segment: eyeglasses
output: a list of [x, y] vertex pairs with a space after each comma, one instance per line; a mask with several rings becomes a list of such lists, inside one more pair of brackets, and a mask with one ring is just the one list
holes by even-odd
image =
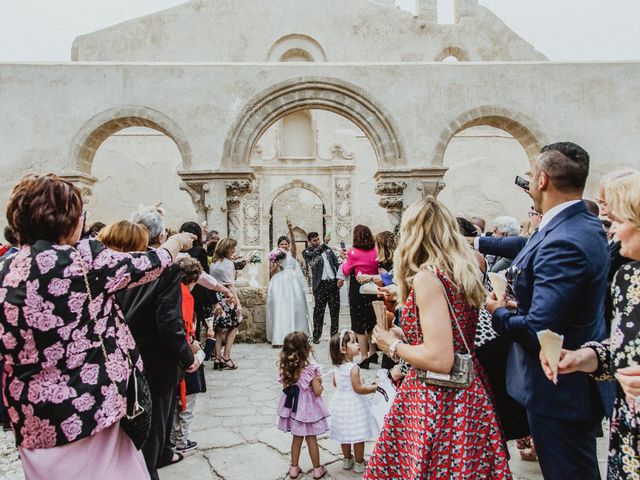
[[529, 211], [528, 213], [528, 217], [531, 218], [538, 216], [541, 216], [542, 214], [536, 211]]
[[595, 198], [595, 203], [599, 206], [603, 207], [607, 206], [607, 202], [604, 200], [597, 198], [596, 200]]

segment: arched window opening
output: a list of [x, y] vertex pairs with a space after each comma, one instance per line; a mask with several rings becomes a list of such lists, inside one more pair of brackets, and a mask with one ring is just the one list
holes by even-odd
[[281, 158], [313, 158], [315, 153], [315, 138], [313, 126], [312, 116], [309, 111], [300, 111], [289, 114], [282, 119], [281, 130], [282, 145], [281, 154]]
[[450, 141], [445, 151], [443, 165], [449, 168], [444, 178], [445, 188], [437, 198], [445, 203], [456, 216], [480, 216], [485, 218], [488, 227], [497, 216], [506, 215], [512, 216], [523, 222], [528, 221], [527, 214], [531, 205], [531, 199], [514, 184], [515, 175], [524, 176], [529, 169], [529, 158], [522, 144], [505, 130], [486, 124], [464, 129], [455, 135]]

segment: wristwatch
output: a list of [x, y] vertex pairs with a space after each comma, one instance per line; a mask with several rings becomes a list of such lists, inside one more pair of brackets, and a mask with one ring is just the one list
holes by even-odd
[[386, 353], [388, 357], [390, 357], [393, 361], [397, 362], [401, 361], [397, 355], [396, 351], [399, 344], [402, 343], [401, 340], [397, 339], [390, 345]]

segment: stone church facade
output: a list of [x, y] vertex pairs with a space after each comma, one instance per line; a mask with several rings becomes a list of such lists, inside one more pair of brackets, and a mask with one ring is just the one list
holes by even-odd
[[424, 195], [440, 193], [455, 213], [493, 215], [506, 213], [523, 218], [529, 203], [512, 184], [514, 173], [523, 174], [543, 144], [568, 139], [584, 145], [593, 156], [590, 195], [600, 175], [614, 168], [637, 166], [640, 147], [640, 63], [552, 63], [475, 0], [455, 0], [455, 24], [437, 23], [437, 0], [417, 0], [417, 15], [396, 9], [389, 1], [348, 0], [193, 0], [180, 6], [76, 38], [68, 64], [0, 64], [0, 139], [4, 149], [0, 193], [5, 201], [15, 180], [28, 171], [54, 171], [81, 186], [94, 220], [110, 221], [128, 216], [141, 203], [163, 202], [174, 225], [194, 218], [239, 241], [243, 250], [267, 251], [283, 231], [287, 216], [297, 225], [296, 238], [302, 242], [307, 231], [331, 232], [335, 242], [350, 242], [353, 225], [365, 222], [375, 231], [396, 228], [404, 207]]

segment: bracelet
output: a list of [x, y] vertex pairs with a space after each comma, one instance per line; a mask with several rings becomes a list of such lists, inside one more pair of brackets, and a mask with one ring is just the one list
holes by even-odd
[[181, 251], [183, 250], [185, 245], [180, 238], [176, 235], [169, 237], [174, 240], [178, 243], [179, 247], [180, 252]]
[[397, 339], [390, 345], [386, 353], [389, 358], [396, 362], [399, 362], [399, 358], [396, 351], [399, 344], [402, 343], [401, 340]]

